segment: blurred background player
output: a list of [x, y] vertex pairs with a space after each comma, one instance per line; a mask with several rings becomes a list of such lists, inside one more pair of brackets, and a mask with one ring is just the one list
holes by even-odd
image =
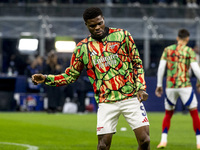
[[[65, 101], [64, 98], [64, 93], [63, 95], [64, 88], [62, 87], [57, 87], [57, 88], [50, 86], [45, 86], [45, 90], [47, 95], [48, 101], [48, 108], [47, 112], [50, 113], [54, 113], [58, 111], [58, 112], [62, 111], [62, 107], [63, 107]], [[47, 74], [58, 74], [62, 72], [62, 67], [61, 63], [62, 63], [58, 58], [57, 53], [53, 50], [51, 50], [48, 54], [48, 56], [46, 60], [46, 62], [44, 66], [44, 73]]]
[[83, 17], [86, 25], [91, 35], [90, 35], [77, 44], [77, 47], [73, 53], [70, 65], [65, 71], [65, 73], [54, 75], [33, 74], [32, 79], [34, 83], [44, 83], [51, 86], [59, 86], [72, 83], [76, 81], [85, 67], [91, 83], [93, 86], [96, 101], [99, 105], [97, 116], [97, 127], [98, 143], [97, 150], [109, 150], [111, 145], [112, 137], [115, 132], [119, 117], [122, 114], [133, 130], [136, 136], [138, 144], [138, 150], [150, 150], [149, 123], [144, 105], [140, 102], [147, 100], [148, 96], [146, 92], [146, 84], [144, 78], [144, 72], [141, 59], [140, 59], [138, 50], [132, 37], [128, 31], [121, 29], [106, 27], [104, 18], [101, 9], [94, 7], [84, 10]]
[[192, 88], [189, 75], [189, 68], [191, 67], [196, 77], [200, 80], [200, 69], [196, 60], [196, 55], [193, 49], [187, 46], [186, 46], [189, 40], [189, 32], [185, 29], [181, 29], [178, 33], [177, 39], [177, 43], [169, 46], [165, 48], [160, 61], [158, 69], [157, 78], [157, 87], [155, 92], [156, 96], [161, 97], [163, 92], [162, 83], [165, 69], [167, 65], [167, 79], [166, 86], [165, 109], [165, 114], [162, 125], [162, 132], [160, 144], [156, 148], [163, 148], [167, 146], [167, 138], [168, 132], [170, 128], [170, 121], [173, 115], [175, 107], [178, 97], [180, 97], [184, 105], [189, 109], [191, 116], [193, 120], [193, 128], [196, 134], [196, 139], [197, 149], [200, 149], [200, 121], [197, 108], [198, 104], [196, 96]]
[[34, 85], [31, 79], [31, 75], [34, 74], [39, 73], [43, 73], [43, 68], [44, 64], [43, 61], [44, 61], [42, 57], [38, 55], [39, 56], [34, 57], [30, 57], [29, 60], [27, 67], [25, 69], [24, 74], [27, 78], [27, 92], [30, 93], [36, 93], [41, 92], [42, 88], [41, 85]]

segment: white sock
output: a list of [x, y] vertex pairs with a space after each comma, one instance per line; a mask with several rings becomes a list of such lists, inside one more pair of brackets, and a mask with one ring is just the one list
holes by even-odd
[[196, 135], [196, 143], [199, 144], [200, 144], [200, 135]]
[[163, 142], [167, 143], [167, 133], [162, 133], [161, 138], [161, 142]]

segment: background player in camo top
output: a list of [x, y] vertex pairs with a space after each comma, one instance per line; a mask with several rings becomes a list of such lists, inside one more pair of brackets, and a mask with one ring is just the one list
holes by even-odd
[[158, 69], [157, 80], [157, 87], [155, 93], [160, 98], [163, 92], [162, 83], [166, 66], [167, 68], [167, 78], [166, 85], [165, 108], [165, 114], [162, 125], [162, 132], [161, 141], [157, 148], [163, 148], [167, 146], [167, 136], [170, 126], [170, 121], [173, 114], [178, 97], [180, 97], [184, 105], [189, 109], [191, 116], [193, 120], [193, 127], [196, 134], [197, 149], [200, 149], [200, 120], [198, 115], [197, 104], [197, 99], [191, 85], [189, 73], [189, 68], [191, 67], [194, 73], [199, 80], [200, 78], [200, 69], [196, 60], [196, 55], [192, 48], [186, 46], [189, 40], [189, 33], [186, 29], [182, 29], [178, 31], [177, 43], [169, 46], [165, 48], [160, 61]]
[[83, 17], [86, 25], [91, 34], [76, 45], [78, 46], [73, 53], [70, 66], [65, 71], [65, 73], [57, 75], [48, 75], [36, 74], [32, 76], [33, 83], [44, 83], [51, 86], [60, 86], [75, 82], [84, 68], [86, 68], [87, 74], [94, 90], [96, 100], [99, 106], [97, 116], [97, 127], [98, 143], [97, 150], [109, 150], [111, 145], [112, 136], [116, 132], [116, 128], [119, 116], [122, 114], [131, 127], [135, 134], [138, 142], [138, 150], [150, 150], [149, 123], [145, 109], [142, 101], [146, 101], [149, 95], [145, 92], [146, 86], [144, 76], [144, 72], [141, 59], [140, 59], [138, 50], [132, 37], [128, 31], [121, 29], [105, 27], [105, 21], [101, 9], [94, 7], [85, 10]]

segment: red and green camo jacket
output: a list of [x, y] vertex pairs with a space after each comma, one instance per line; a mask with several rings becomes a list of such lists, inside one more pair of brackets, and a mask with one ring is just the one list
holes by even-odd
[[93, 86], [95, 97], [97, 103], [109, 103], [131, 98], [135, 97], [138, 90], [146, 90], [146, 84], [144, 78], [144, 72], [142, 64], [142, 60], [140, 58], [138, 50], [136, 46], [132, 37], [128, 31], [121, 29], [113, 28], [109, 28], [108, 35], [100, 41], [96, 40], [89, 36], [78, 43], [76, 48], [72, 55], [70, 66], [66, 69], [64, 73], [57, 75], [48, 75], [46, 79], [45, 84], [52, 86], [60, 86], [72, 83], [76, 81], [85, 67], [90, 81]]

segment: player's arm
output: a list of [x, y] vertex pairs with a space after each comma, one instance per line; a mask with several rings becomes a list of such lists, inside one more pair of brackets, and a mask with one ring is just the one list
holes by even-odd
[[198, 93], [200, 93], [200, 68], [198, 62], [196, 60], [196, 55], [195, 51], [191, 49], [190, 54], [190, 64], [191, 70], [192, 70], [194, 74], [197, 78], [196, 88]]
[[129, 56], [131, 58], [133, 67], [133, 70], [135, 78], [136, 85], [137, 89], [136, 88], [138, 100], [140, 101], [144, 101], [148, 99], [148, 94], [144, 91], [146, 91], [146, 83], [144, 77], [144, 71], [142, 63], [142, 59], [141, 61], [140, 56], [138, 50], [134, 41], [131, 35], [127, 31], [127, 40], [128, 44]]
[[197, 78], [199, 81], [200, 79], [200, 68], [197, 62], [193, 62], [191, 63], [190, 64], [190, 65], [194, 74]]
[[166, 60], [160, 60], [157, 74], [157, 87], [155, 91], [155, 95], [158, 97], [161, 97], [163, 93], [163, 86], [162, 88], [163, 79], [164, 75], [167, 62]]
[[197, 78], [198, 80], [196, 84], [196, 88], [198, 93], [200, 93], [200, 68], [197, 62], [194, 62], [190, 63], [191, 68], [194, 74]]
[[80, 49], [76, 49], [74, 53], [73, 52], [70, 64], [70, 67], [67, 68], [64, 73], [57, 75], [52, 75], [34, 74], [32, 77], [32, 81], [37, 84], [41, 83], [45, 83], [46, 85], [53, 86], [60, 86], [72, 83], [76, 81], [80, 75], [84, 67], [84, 65], [80, 56]]
[[157, 87], [162, 87], [163, 79], [164, 75], [167, 62], [166, 60], [160, 60], [157, 73]]

